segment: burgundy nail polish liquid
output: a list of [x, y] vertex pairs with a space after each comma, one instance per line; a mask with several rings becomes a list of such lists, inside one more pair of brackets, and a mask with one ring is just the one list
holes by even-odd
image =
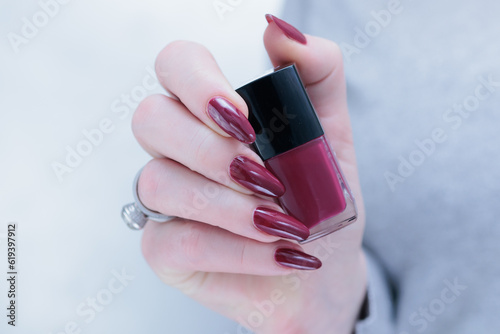
[[357, 216], [355, 201], [340, 169], [334, 153], [325, 137], [324, 132], [294, 65], [290, 65], [276, 70], [243, 86], [237, 90], [249, 106], [249, 120], [255, 130], [257, 138], [252, 146], [263, 160], [266, 166], [282, 183], [286, 189], [284, 195], [280, 197], [279, 201], [285, 212], [302, 222], [310, 228], [311, 234], [306, 243], [336, 231], [354, 222]]

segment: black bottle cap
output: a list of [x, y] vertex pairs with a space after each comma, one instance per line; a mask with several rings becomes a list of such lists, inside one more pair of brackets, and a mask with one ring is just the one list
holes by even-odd
[[302, 145], [323, 135], [323, 130], [294, 64], [276, 70], [272, 73], [259, 78], [235, 90], [245, 101], [249, 109], [249, 120], [256, 133], [256, 141], [252, 144], [254, 149], [264, 161], [268, 159]]

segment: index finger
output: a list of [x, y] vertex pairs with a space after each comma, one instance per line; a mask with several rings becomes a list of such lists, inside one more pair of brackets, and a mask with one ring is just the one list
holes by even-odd
[[231, 136], [244, 143], [249, 144], [255, 141], [255, 133], [247, 118], [248, 110], [244, 101], [234, 90], [224, 76], [210, 52], [200, 44], [186, 41], [175, 41], [166, 46], [160, 53], [156, 61], [156, 71], [158, 79], [165, 89], [177, 97], [187, 108], [193, 114], [205, 124], [219, 134], [226, 137]]

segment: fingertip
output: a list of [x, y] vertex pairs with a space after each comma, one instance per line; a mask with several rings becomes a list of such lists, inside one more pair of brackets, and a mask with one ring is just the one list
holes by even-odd
[[274, 259], [278, 265], [286, 268], [302, 270], [316, 270], [322, 267], [322, 263], [320, 259], [296, 249], [288, 248], [279, 248], [275, 250]]
[[307, 39], [305, 35], [292, 25], [285, 21], [271, 14], [266, 14], [265, 18], [270, 26], [273, 26], [273, 22], [279, 30], [281, 34], [285, 36], [289, 39], [300, 44], [307, 45]]
[[[282, 34], [276, 24], [273, 23], [269, 25], [264, 34], [264, 44], [267, 52], [272, 63], [275, 67], [285, 64], [295, 63], [303, 82], [309, 89], [312, 85], [316, 86], [315, 93], [319, 91], [322, 98], [328, 97], [325, 92], [345, 91], [345, 84], [343, 72], [343, 60], [342, 52], [338, 44], [332, 41], [319, 37], [307, 35], [307, 45], [294, 42]], [[329, 77], [331, 80], [324, 80]]]
[[[254, 142], [256, 138], [256, 134], [247, 117], [232, 101], [222, 96], [213, 96], [208, 102], [206, 110], [209, 117], [221, 129], [232, 137], [246, 144], [250, 144]], [[248, 110], [246, 108], [247, 113], [248, 115]]]

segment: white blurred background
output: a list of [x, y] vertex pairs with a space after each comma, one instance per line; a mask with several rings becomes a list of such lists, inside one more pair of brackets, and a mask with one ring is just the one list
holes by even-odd
[[[136, 0], [78, 1], [72, 0], [12, 1], [0, 0], [0, 158], [0, 310], [0, 333], [168, 333], [183, 334], [200, 333], [229, 334], [238, 333], [237, 325], [197, 304], [177, 291], [161, 283], [146, 264], [140, 252], [140, 232], [129, 231], [120, 218], [121, 206], [132, 200], [131, 185], [135, 172], [149, 160], [135, 141], [130, 129], [131, 116], [137, 101], [144, 95], [162, 91], [148, 89], [153, 83], [150, 74], [157, 53], [170, 41], [184, 39], [201, 42], [210, 49], [234, 87], [261, 74], [268, 66], [261, 36], [266, 26], [265, 13], [280, 14], [281, 0], [172, 0], [166, 1]], [[9, 222], [17, 222], [18, 262], [17, 327], [6, 325], [7, 287], [5, 278], [7, 270], [5, 233]], [[102, 122], [109, 131], [89, 147], [83, 132], [98, 128]], [[63, 169], [70, 150], [79, 150], [87, 155], [80, 160], [73, 158], [71, 168]], [[124, 271], [127, 276], [124, 287], [113, 278]], [[57, 174], [53, 168], [58, 163], [60, 168]]]

